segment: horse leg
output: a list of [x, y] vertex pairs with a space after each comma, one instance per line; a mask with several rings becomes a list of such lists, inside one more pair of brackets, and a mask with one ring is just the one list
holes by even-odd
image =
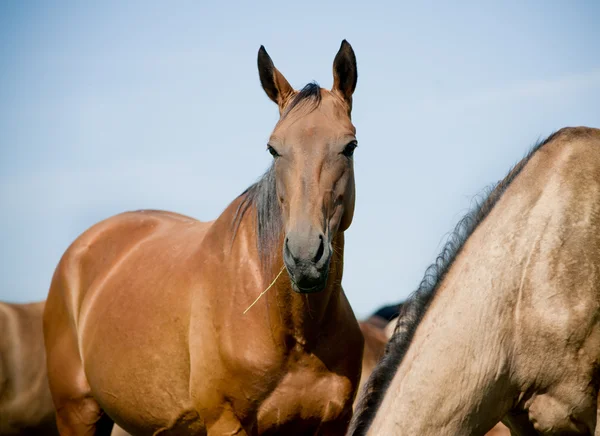
[[325, 436], [330, 436], [345, 435], [347, 431], [352, 415], [352, 409], [349, 409], [351, 413], [344, 413], [337, 418], [333, 420], [322, 422], [317, 429], [315, 433], [316, 435]]
[[75, 335], [67, 320], [61, 300], [57, 306], [56, 295], [51, 292], [47, 304], [53, 304], [60, 309], [53, 313], [52, 321], [45, 323], [45, 339], [47, 354], [48, 379], [56, 412], [56, 420], [59, 431], [62, 436], [110, 436], [114, 422], [102, 410], [97, 402], [92, 396], [90, 387], [84, 372]]
[[527, 412], [523, 410], [513, 410], [508, 413], [504, 417], [501, 422], [510, 430], [512, 436], [531, 436], [538, 435], [538, 433], [529, 419]]
[[67, 368], [63, 367], [63, 372], [59, 374], [49, 382], [54, 388], [52, 392], [56, 410], [57, 425], [61, 436], [110, 436], [114, 422], [102, 410], [91, 394], [90, 389], [81, 366]]
[[248, 436], [248, 434], [237, 417], [231, 409], [226, 408], [215, 422], [208, 426], [208, 436]]
[[596, 408], [597, 406], [597, 414], [595, 427], [594, 436], [600, 436], [600, 392], [599, 390], [597, 402]]
[[113, 422], [101, 409], [96, 401], [91, 397], [82, 397], [69, 400], [57, 408], [57, 425], [61, 435], [84, 436], [92, 435], [105, 436], [110, 435], [113, 427]]
[[339, 421], [334, 421], [323, 424], [319, 427], [319, 430], [315, 434], [322, 436], [335, 436], [347, 434], [346, 433], [349, 424], [349, 420], [347, 421]]

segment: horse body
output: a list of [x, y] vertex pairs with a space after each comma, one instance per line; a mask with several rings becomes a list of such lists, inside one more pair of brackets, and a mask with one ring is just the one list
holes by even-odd
[[[282, 117], [272, 136], [274, 164], [264, 177], [231, 203], [215, 221], [206, 224], [174, 213], [154, 211], [129, 212], [112, 217], [90, 228], [69, 247], [57, 267], [48, 296], [44, 322], [50, 384], [57, 411], [58, 428], [65, 434], [106, 434], [113, 421], [132, 434], [341, 434], [348, 425], [360, 372], [362, 339], [357, 322], [341, 287], [344, 241], [343, 231], [350, 225], [353, 209], [353, 128], [349, 119], [349, 97], [338, 87], [328, 92], [313, 84], [299, 93], [289, 87], [262, 47], [258, 57], [262, 83], [269, 96], [278, 103]], [[353, 60], [351, 48], [344, 42], [340, 50], [342, 63]], [[254, 301], [265, 288], [269, 291], [252, 307]], [[281, 277], [283, 264], [289, 273]]]
[[[228, 424], [234, 411], [241, 424], [246, 422], [257, 413], [259, 429], [281, 426], [298, 416], [319, 416], [322, 410], [330, 410], [331, 418], [338, 417], [353, 394], [352, 380], [357, 377], [338, 363], [345, 353], [345, 349], [330, 350], [318, 344], [316, 335], [307, 339], [277, 321], [280, 316], [294, 318], [283, 304], [305, 305], [304, 301], [282, 301], [302, 298], [283, 288], [265, 296], [271, 309], [259, 306], [253, 308], [255, 317], [241, 316], [263, 285], [252, 244], [236, 244], [229, 256], [206, 249], [212, 238], [227, 235], [231, 214], [238, 206], [234, 203], [215, 223], [209, 224], [148, 211], [123, 214], [107, 220], [92, 228], [72, 245], [59, 265], [48, 301], [48, 311], [78, 301], [79, 308], [71, 306], [72, 313], [59, 320], [54, 314], [48, 328], [49, 335], [75, 322], [79, 349], [66, 368], [64, 354], [58, 354], [50, 366], [60, 372], [69, 371], [73, 378], [86, 377], [89, 383], [89, 392], [110, 417], [131, 433], [151, 433], [159, 429], [199, 429], [212, 421], [215, 431], [222, 414]], [[353, 316], [345, 298], [340, 294], [330, 296], [328, 307], [314, 317], [328, 315], [321, 325], [324, 330], [334, 329], [335, 323]], [[235, 274], [218, 274], [231, 258], [248, 260], [238, 263]], [[126, 245], [112, 250], [112, 258], [104, 256], [106, 241], [127, 241]], [[344, 342], [344, 332], [336, 332], [328, 340]], [[248, 383], [231, 383], [241, 379]]]
[[351, 434], [420, 434], [424, 435], [485, 434], [501, 417], [515, 434], [591, 434], [595, 432], [600, 360], [600, 130], [574, 127], [562, 130], [552, 136], [516, 167], [492, 193], [475, 217], [475, 227], [443, 271], [439, 271], [439, 281], [435, 287], [418, 291], [404, 306], [396, 331], [380, 367], [375, 370], [353, 419]]

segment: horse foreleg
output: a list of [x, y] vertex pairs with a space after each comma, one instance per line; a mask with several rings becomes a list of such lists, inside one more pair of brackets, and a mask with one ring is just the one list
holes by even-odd
[[329, 422], [321, 425], [318, 430], [315, 434], [322, 436], [334, 436], [345, 435], [350, 421], [335, 421], [333, 422]]
[[352, 414], [352, 410], [350, 407], [347, 412], [342, 413], [339, 417], [333, 420], [321, 422], [319, 426], [314, 434], [322, 436], [332, 436], [345, 435], [351, 419]]
[[[55, 408], [57, 425], [61, 436], [110, 436], [114, 422], [106, 415], [92, 395], [90, 387], [84, 372], [74, 332], [70, 328], [64, 318], [55, 318], [51, 324], [47, 326], [45, 337], [47, 356], [48, 379]], [[56, 303], [51, 298], [54, 294], [50, 294], [47, 304]]]
[[107, 436], [111, 434], [113, 422], [107, 415], [103, 413], [98, 404], [94, 399], [90, 397], [78, 398], [70, 400], [62, 404], [57, 410], [57, 425], [61, 435], [84, 436], [92, 435]]
[[237, 417], [235, 415], [231, 409], [225, 409], [214, 423], [208, 426], [208, 436], [248, 436], [248, 434]]
[[512, 436], [533, 436], [538, 434], [533, 425], [529, 420], [527, 412], [521, 410], [509, 412], [501, 421], [505, 426], [509, 428]]
[[594, 436], [600, 436], [600, 394], [599, 392], [597, 403], [597, 414], [595, 426]]

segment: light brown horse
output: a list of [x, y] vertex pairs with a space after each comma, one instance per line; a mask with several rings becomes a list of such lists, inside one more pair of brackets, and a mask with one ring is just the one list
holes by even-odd
[[0, 302], [0, 436], [17, 435], [53, 435], [58, 434], [55, 423], [53, 406], [46, 374], [46, 364], [43, 339], [42, 324], [44, 301], [27, 304], [13, 304]]
[[[349, 422], [360, 374], [363, 343], [358, 324], [341, 287], [343, 265], [344, 233], [352, 221], [355, 200], [353, 153], [357, 143], [350, 115], [357, 74], [355, 55], [350, 45], [344, 40], [333, 64], [334, 84], [330, 92], [313, 83], [296, 92], [276, 68], [262, 46], [257, 59], [261, 83], [268, 96], [279, 105], [280, 117], [267, 146], [274, 164], [260, 180], [232, 202], [215, 221], [205, 223], [173, 213], [154, 211], [129, 212], [112, 217], [90, 228], [69, 247], [57, 267], [48, 296], [44, 322], [50, 386], [57, 411], [57, 422], [62, 435], [105, 434], [114, 420], [132, 434], [343, 434]], [[250, 308], [260, 293], [268, 289], [264, 296]]]
[[396, 330], [386, 349], [386, 353], [362, 392], [348, 433], [354, 435], [482, 435], [501, 418], [514, 434], [600, 434], [600, 425], [596, 425], [600, 374], [600, 130], [581, 127], [562, 129], [541, 143], [500, 182], [483, 203], [463, 220], [415, 294], [404, 303]]

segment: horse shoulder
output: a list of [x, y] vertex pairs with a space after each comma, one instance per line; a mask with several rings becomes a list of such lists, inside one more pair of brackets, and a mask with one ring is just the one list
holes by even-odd
[[[521, 276], [516, 319], [520, 334], [517, 343], [520, 379], [534, 380], [539, 391], [523, 402], [538, 430], [557, 429], [561, 431], [584, 432], [595, 419], [596, 409], [595, 379], [599, 376], [597, 369], [600, 361], [600, 284], [598, 271], [600, 247], [600, 129], [578, 128], [563, 128], [544, 146], [537, 166], [532, 167], [529, 177], [537, 186], [537, 200], [530, 203], [529, 221], [539, 223], [537, 231], [521, 239], [528, 242], [528, 260]], [[552, 356], [553, 365], [544, 364], [548, 355]], [[521, 184], [521, 192], [531, 184]], [[532, 389], [526, 386], [522, 390]]]

